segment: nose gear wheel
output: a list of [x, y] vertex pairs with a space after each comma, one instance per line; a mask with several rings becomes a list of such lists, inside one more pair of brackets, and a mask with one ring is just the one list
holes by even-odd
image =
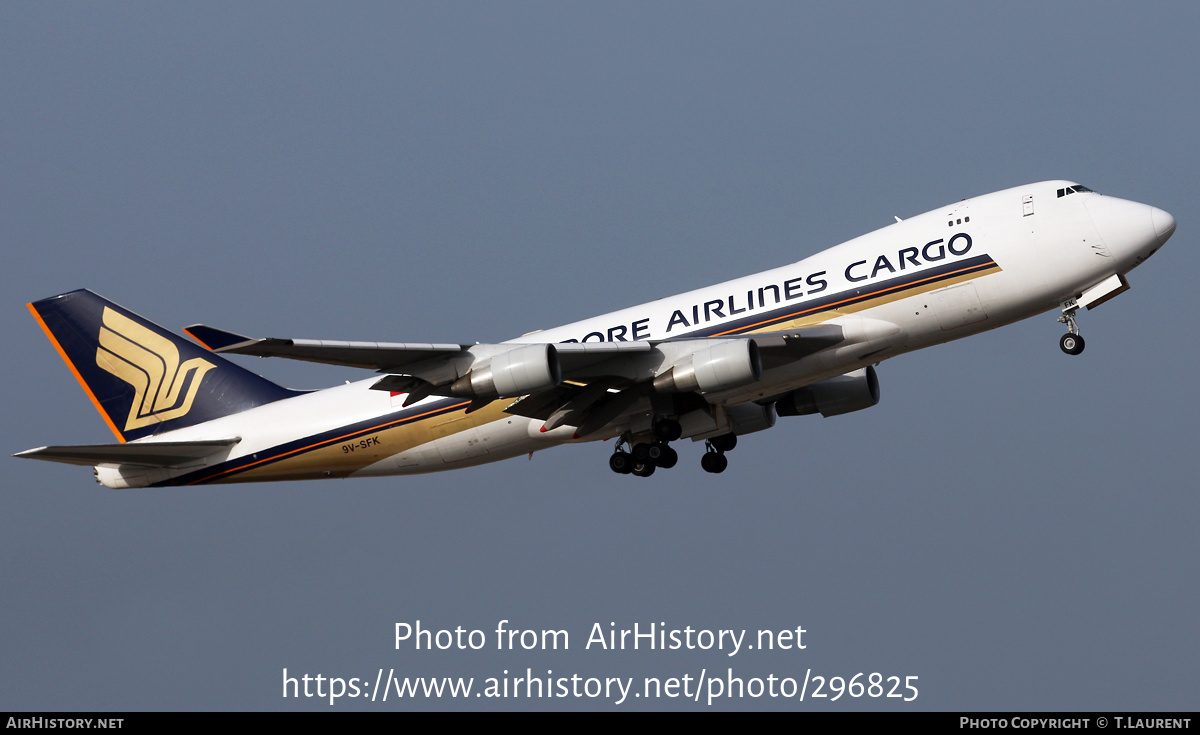
[[1083, 351], [1085, 344], [1084, 340], [1081, 335], [1074, 333], [1067, 333], [1060, 338], [1059, 345], [1063, 352], [1070, 355], [1078, 355]]

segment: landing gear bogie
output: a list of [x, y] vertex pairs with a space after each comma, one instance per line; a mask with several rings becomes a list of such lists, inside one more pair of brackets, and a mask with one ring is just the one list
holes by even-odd
[[728, 460], [724, 453], [733, 449], [736, 445], [737, 440], [735, 435], [731, 433], [709, 439], [706, 443], [706, 451], [701, 460], [702, 469], [709, 473], [718, 474], [725, 471], [728, 466]]
[[632, 474], [639, 477], [650, 477], [657, 468], [670, 469], [678, 462], [678, 453], [664, 441], [632, 443], [628, 434], [619, 439], [609, 460], [610, 469], [619, 474]]
[[724, 472], [728, 465], [728, 460], [723, 453], [713, 451], [709, 451], [702, 456], [701, 463], [702, 469], [709, 473], [718, 474]]

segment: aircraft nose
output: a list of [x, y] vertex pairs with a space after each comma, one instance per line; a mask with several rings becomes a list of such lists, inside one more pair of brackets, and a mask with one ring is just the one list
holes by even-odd
[[1161, 247], [1172, 235], [1176, 228], [1176, 219], [1169, 213], [1156, 207], [1152, 207], [1151, 216], [1151, 221], [1158, 239], [1158, 243]]
[[1112, 254], [1122, 263], [1127, 263], [1127, 267], [1132, 267], [1154, 253], [1173, 233], [1176, 221], [1169, 213], [1150, 205], [1103, 195], [1087, 201], [1087, 208], [1102, 240]]

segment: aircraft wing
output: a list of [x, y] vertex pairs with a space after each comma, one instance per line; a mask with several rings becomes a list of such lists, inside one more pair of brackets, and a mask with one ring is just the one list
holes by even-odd
[[[279, 357], [376, 370], [386, 374], [371, 387], [377, 390], [406, 394], [406, 407], [430, 395], [454, 395], [474, 398], [467, 412], [483, 407], [498, 396], [520, 398], [506, 409], [511, 413], [545, 420], [546, 431], [565, 424], [580, 427], [579, 436], [598, 430], [652, 392], [651, 386], [677, 366], [690, 375], [693, 357], [704, 354], [706, 359], [738, 361], [736, 355], [755, 353], [763, 369], [785, 364], [847, 341], [846, 329], [836, 324], [817, 324], [783, 332], [705, 337], [655, 341], [464, 344], [353, 342], [295, 339], [254, 339], [199, 324], [184, 330], [214, 352]], [[542, 370], [543, 375], [552, 375], [556, 378], [504, 390], [474, 391], [472, 373], [485, 370], [490, 381], [499, 364], [505, 365], [515, 385], [524, 375]], [[694, 382], [669, 375], [664, 390], [689, 393], [698, 389]], [[719, 357], [715, 351], [735, 347]]]
[[[280, 338], [257, 339], [203, 325], [192, 325], [183, 330], [213, 352], [285, 358], [376, 370], [382, 372], [421, 377], [418, 372], [407, 370], [431, 359], [486, 356], [525, 346], [517, 343], [485, 344], [358, 342]], [[632, 342], [574, 343], [555, 343], [554, 347], [565, 374], [594, 365], [616, 356], [652, 351], [654, 342]]]
[[[420, 376], [404, 369], [435, 358], [448, 358], [464, 356], [475, 348], [482, 353], [495, 353], [524, 346], [519, 343], [496, 344], [359, 342], [280, 338], [253, 338], [203, 325], [193, 325], [183, 330], [213, 352], [284, 358], [361, 368], [402, 375]], [[842, 342], [845, 338], [842, 328], [836, 325], [814, 325], [789, 332], [767, 333], [658, 341], [559, 343], [553, 345], [563, 369], [564, 378], [581, 377], [576, 374], [603, 362], [652, 351], [659, 344], [679, 345], [729, 339], [754, 339], [759, 349], [771, 355], [787, 359], [796, 359]]]
[[456, 356], [472, 345], [454, 344], [363, 342], [271, 338], [257, 339], [203, 325], [193, 325], [183, 330], [213, 352], [241, 354], [263, 357], [283, 357], [291, 359], [378, 370], [382, 372], [404, 372], [403, 368], [430, 358]]
[[219, 452], [238, 443], [240, 438], [181, 442], [133, 442], [121, 444], [107, 444], [41, 447], [20, 452], [13, 456], [87, 466], [94, 466], [100, 464], [113, 464], [157, 468], [181, 466]]

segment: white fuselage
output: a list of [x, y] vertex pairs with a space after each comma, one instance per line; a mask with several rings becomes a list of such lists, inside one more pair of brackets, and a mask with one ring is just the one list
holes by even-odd
[[[829, 349], [765, 369], [761, 379], [748, 385], [703, 396], [713, 406], [730, 406], [771, 397], [911, 351], [1002, 326], [1052, 309], [1110, 277], [1126, 273], [1152, 254], [1174, 230], [1170, 215], [1150, 206], [1084, 191], [1062, 195], [1074, 182], [1048, 181], [968, 199], [896, 223], [782, 267], [517, 338], [512, 343], [602, 342], [710, 337], [726, 334], [765, 334], [812, 324], [836, 324], [857, 338], [851, 347]], [[102, 483], [117, 487], [155, 484], [208, 467], [259, 456], [273, 458], [258, 469], [205, 477], [198, 482], [403, 474], [434, 471], [508, 458], [574, 440], [570, 425], [542, 432], [543, 421], [503, 413], [511, 399], [470, 415], [437, 396], [402, 409], [403, 396], [369, 389], [379, 378], [373, 378], [284, 400], [155, 437], [155, 441], [182, 441], [215, 437], [242, 437], [232, 451], [187, 468], [134, 472], [103, 466], [97, 470]], [[588, 441], [646, 429], [652, 410], [648, 404], [636, 405]], [[730, 427], [699, 425], [684, 436], [703, 437]]]

